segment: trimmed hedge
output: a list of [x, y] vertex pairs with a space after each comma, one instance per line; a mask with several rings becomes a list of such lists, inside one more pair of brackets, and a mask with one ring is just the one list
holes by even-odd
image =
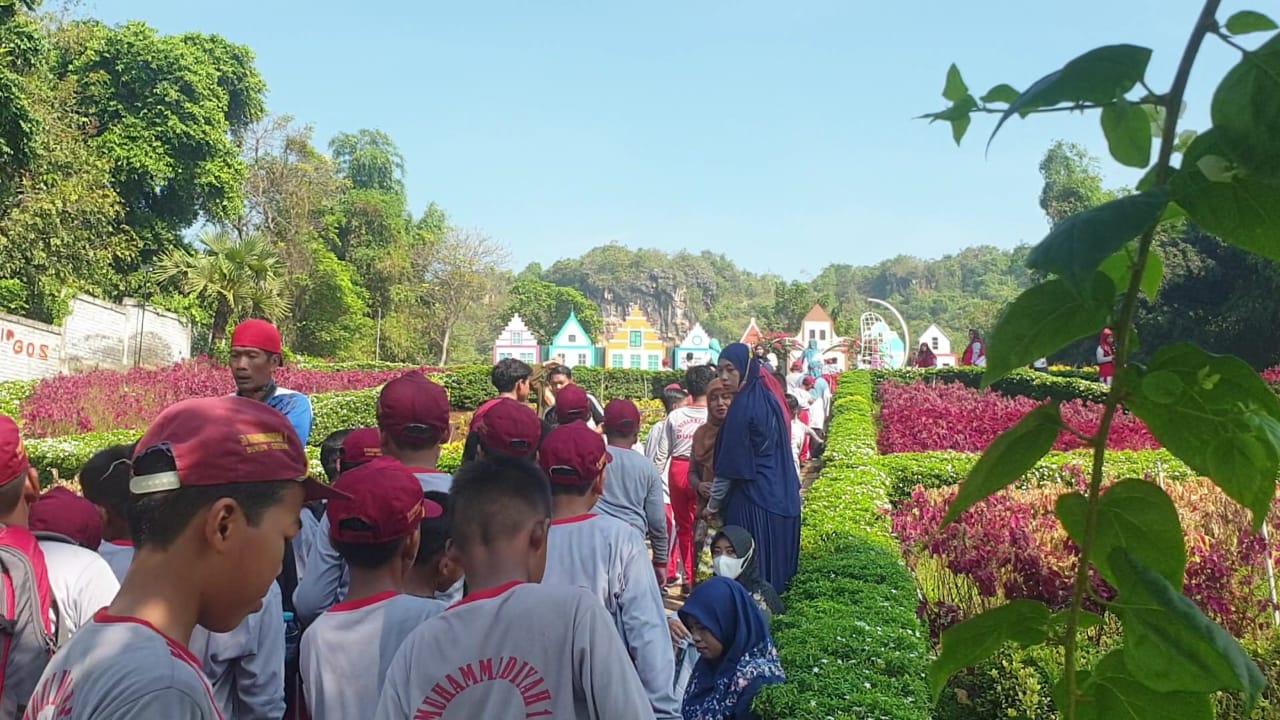
[[775, 618], [773, 632], [787, 676], [787, 683], [766, 688], [755, 703], [755, 711], [768, 720], [851, 719], [926, 720], [930, 715], [930, 698], [924, 673], [930, 658], [928, 641], [916, 613], [918, 594], [883, 512], [888, 502], [888, 476], [877, 469], [871, 376], [863, 371], [844, 374], [835, 397], [825, 467], [806, 499], [802, 527], [800, 569], [785, 597], [789, 612]]
[[[877, 466], [889, 476], [889, 500], [895, 503], [909, 497], [917, 486], [933, 489], [959, 484], [964, 481], [980, 455], [954, 452], [929, 452], [925, 453], [905, 453], [882, 456], [877, 460]], [[1168, 451], [1163, 450], [1108, 451], [1104, 468], [1106, 476], [1118, 479], [1146, 478], [1177, 482], [1195, 478], [1197, 474]], [[1050, 483], [1068, 483], [1072, 480], [1064, 472], [1065, 467], [1074, 465], [1086, 474], [1092, 465], [1092, 450], [1077, 450], [1069, 452], [1050, 452], [1017, 483], [1022, 487]]]
[[32, 394], [37, 381], [17, 381], [0, 382], [0, 415], [8, 416], [16, 420], [20, 418], [21, 404]]
[[[1063, 377], [1027, 370], [1016, 370], [992, 384], [991, 388], [1004, 395], [1028, 397], [1038, 401], [1049, 399], [1059, 401], [1082, 400], [1095, 403], [1105, 402], [1108, 388], [1099, 383], [1073, 377]], [[909, 384], [919, 381], [947, 383], [960, 383], [976, 389], [980, 387], [983, 369], [972, 367], [958, 367], [954, 368], [883, 370], [872, 371], [873, 383], [877, 388], [886, 381]]]

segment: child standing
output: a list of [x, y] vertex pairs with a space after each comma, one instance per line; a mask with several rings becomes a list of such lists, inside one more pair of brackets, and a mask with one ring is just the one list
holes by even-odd
[[438, 600], [449, 606], [462, 598], [464, 581], [461, 567], [447, 551], [450, 537], [451, 509], [451, 500], [448, 494], [436, 492], [428, 492], [424, 494], [429, 508], [433, 502], [443, 510], [437, 517], [428, 512], [420, 524], [420, 541], [414, 564], [405, 578], [404, 591], [409, 594]]
[[666, 583], [669, 549], [663, 493], [664, 484], [653, 463], [644, 455], [631, 449], [635, 445], [641, 424], [640, 413], [634, 403], [625, 399], [614, 399], [606, 408], [602, 425], [605, 432], [612, 467], [608, 483], [594, 508], [595, 512], [616, 518], [630, 525], [649, 539], [653, 554], [652, 562], [660, 585]]
[[420, 524], [425, 517], [439, 517], [443, 511], [440, 506], [426, 501], [416, 477], [397, 460], [382, 457], [343, 474], [334, 486], [351, 497], [330, 502], [326, 513], [330, 526], [330, 538], [350, 569], [350, 589], [344, 600], [323, 613], [304, 634], [301, 649], [302, 686], [310, 717], [314, 720], [358, 718], [377, 705], [386, 670], [403, 639], [416, 627], [445, 608], [444, 603], [403, 593], [404, 579], [418, 552]]
[[460, 469], [453, 486], [453, 552], [468, 578], [469, 593], [463, 600], [422, 625], [407, 638], [390, 666], [374, 720], [546, 717], [580, 720], [636, 720], [653, 718], [649, 702], [606, 610], [584, 589], [541, 584], [546, 564], [552, 499], [545, 474], [530, 463], [504, 459], [474, 461]]

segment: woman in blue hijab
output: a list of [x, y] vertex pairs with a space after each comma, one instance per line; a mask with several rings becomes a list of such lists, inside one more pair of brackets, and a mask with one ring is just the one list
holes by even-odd
[[824, 371], [823, 364], [823, 356], [816, 339], [810, 339], [807, 349], [804, 352], [807, 373], [811, 376], [820, 378]]
[[725, 500], [716, 504], [723, 507], [724, 524], [742, 526], [756, 539], [761, 575], [779, 592], [785, 592], [797, 568], [800, 536], [800, 480], [791, 452], [791, 426], [780, 386], [767, 372], [745, 344], [735, 343], [721, 353], [721, 380], [738, 389], [718, 436], [713, 465], [718, 485], [729, 484]]
[[680, 619], [689, 630], [700, 657], [692, 672], [682, 704], [683, 720], [750, 720], [759, 717], [750, 711], [755, 697], [764, 686], [783, 683], [785, 677], [764, 616], [748, 592], [737, 582], [721, 577], [715, 577], [697, 585], [679, 613]]

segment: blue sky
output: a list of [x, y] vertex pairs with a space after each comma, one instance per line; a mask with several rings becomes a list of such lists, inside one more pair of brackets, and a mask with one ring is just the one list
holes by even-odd
[[[977, 119], [962, 149], [953, 146], [948, 128], [911, 119], [944, 106], [940, 93], [946, 68], [954, 60], [977, 93], [1001, 81], [1021, 88], [1095, 45], [1129, 42], [1155, 49], [1149, 80], [1165, 90], [1200, 4], [1189, 0], [992, 0], [868, 3], [851, 0], [646, 2], [473, 2], [282, 0], [195, 2], [154, 0], [90, 0], [83, 11], [113, 23], [140, 19], [166, 32], [214, 32], [252, 47], [270, 90], [269, 109], [313, 125], [320, 145], [337, 132], [369, 127], [388, 131], [406, 155], [408, 196], [416, 213], [435, 200], [447, 210], [455, 224], [487, 233], [510, 248], [512, 267], [576, 256], [601, 243], [722, 252], [747, 268], [804, 279], [832, 261], [866, 265], [901, 253], [933, 258], [975, 244], [1006, 246], [1039, 240], [1047, 226], [1038, 205], [1040, 156], [1055, 138], [1079, 141], [1102, 157], [1106, 147], [1095, 115], [1057, 115], [1010, 122], [984, 157], [992, 119]], [[1233, 51], [1210, 39], [1191, 82], [1185, 127], [1204, 128], [1214, 84], [1236, 59]], [[1133, 184], [1139, 174], [1105, 161], [1110, 186]], [[1228, 0], [1223, 15], [1248, 6]]]

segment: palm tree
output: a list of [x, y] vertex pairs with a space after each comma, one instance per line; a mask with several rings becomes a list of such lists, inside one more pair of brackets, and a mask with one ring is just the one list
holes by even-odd
[[197, 240], [207, 249], [201, 253], [172, 248], [158, 260], [155, 271], [160, 281], [175, 277], [180, 279], [183, 291], [198, 297], [215, 299], [216, 305], [211, 330], [211, 342], [216, 345], [223, 342], [229, 322], [233, 316], [262, 316], [275, 322], [289, 314], [290, 304], [286, 289], [284, 264], [270, 241], [257, 234], [236, 236], [224, 229], [204, 231]]

